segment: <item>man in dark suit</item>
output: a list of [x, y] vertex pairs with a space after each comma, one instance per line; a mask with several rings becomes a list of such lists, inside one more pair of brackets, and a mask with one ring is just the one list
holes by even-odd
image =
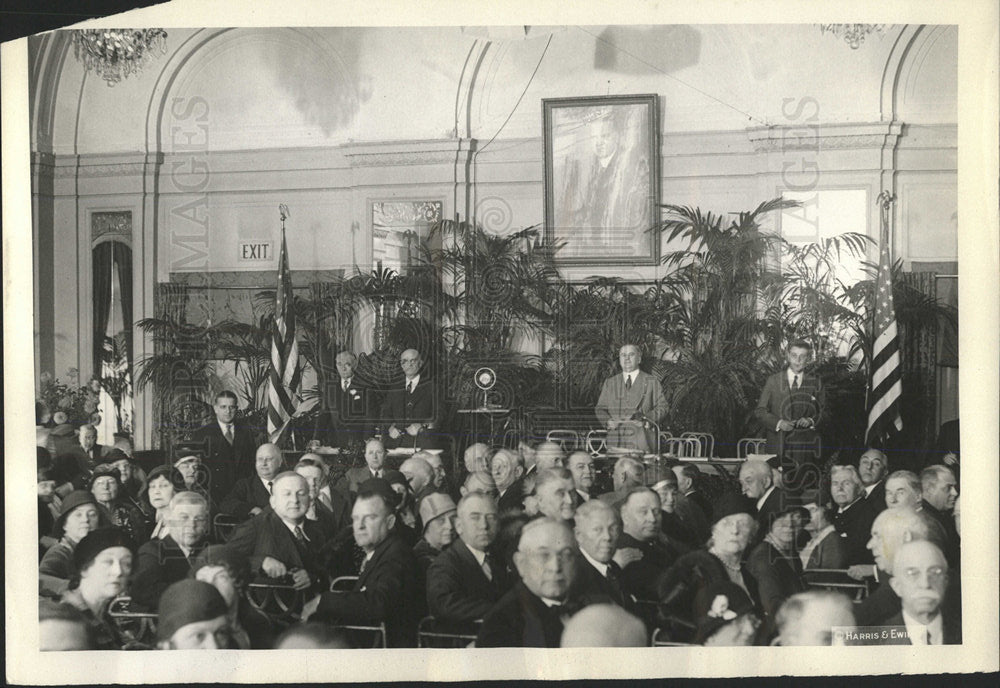
[[879, 585], [855, 607], [858, 625], [875, 625], [899, 612], [901, 607], [899, 599], [889, 582], [893, 574], [894, 559], [897, 552], [905, 543], [920, 540], [928, 540], [940, 548], [945, 543], [945, 534], [932, 517], [909, 508], [885, 509], [875, 518], [871, 527], [871, 537], [866, 545], [874, 560], [874, 577]]
[[657, 446], [657, 430], [668, 409], [660, 381], [653, 376], [639, 369], [642, 357], [639, 347], [633, 344], [626, 344], [619, 350], [619, 360], [622, 372], [605, 379], [595, 409], [595, 414], [599, 423], [608, 429], [607, 448], [629, 448], [644, 452], [654, 451]]
[[914, 541], [901, 546], [894, 557], [891, 584], [901, 601], [901, 611], [885, 621], [882, 625], [906, 627], [909, 644], [919, 645], [961, 644], [961, 618], [956, 614], [945, 614], [944, 604], [949, 577], [948, 564], [943, 553], [936, 545], [927, 541]]
[[282, 579], [287, 576], [296, 590], [321, 589], [326, 583], [326, 574], [322, 568], [319, 553], [325, 543], [324, 532], [314, 523], [305, 518], [310, 505], [309, 488], [306, 480], [295, 472], [284, 472], [274, 477], [270, 507], [239, 526], [227, 544], [248, 558], [253, 572], [262, 572], [270, 578]]
[[524, 460], [520, 453], [506, 449], [500, 449], [494, 455], [490, 463], [489, 468], [499, 493], [498, 508], [500, 513], [523, 510], [523, 492]]
[[859, 457], [858, 470], [865, 493], [865, 499], [871, 509], [876, 515], [886, 508], [885, 489], [885, 480], [888, 473], [888, 457], [881, 451], [870, 447]]
[[565, 617], [569, 616], [569, 593], [575, 577], [579, 559], [573, 534], [563, 522], [543, 517], [530, 522], [523, 527], [513, 561], [522, 580], [503, 596], [485, 617], [476, 641], [476, 647], [559, 647]]
[[634, 487], [627, 491], [620, 505], [620, 513], [623, 525], [623, 532], [618, 542], [615, 560], [622, 566], [621, 583], [623, 591], [641, 600], [658, 600], [658, 579], [674, 562], [681, 553], [661, 536], [661, 504], [657, 493], [646, 487]]
[[283, 459], [281, 452], [277, 445], [268, 443], [260, 446], [256, 451], [255, 464], [256, 475], [239, 479], [232, 490], [220, 506], [220, 511], [242, 521], [258, 514], [268, 507], [271, 498], [274, 478], [281, 470]]
[[819, 378], [804, 371], [811, 357], [813, 347], [802, 339], [790, 343], [786, 352], [787, 368], [768, 377], [764, 386], [755, 411], [755, 416], [765, 430], [767, 439], [767, 453], [785, 457], [797, 464], [805, 462], [819, 464], [820, 447], [817, 429], [822, 420], [825, 407], [825, 390]]
[[427, 599], [429, 611], [437, 620], [448, 623], [466, 623], [482, 619], [506, 591], [508, 586], [503, 565], [493, 559], [490, 549], [497, 532], [497, 507], [493, 497], [480, 493], [470, 493], [461, 499], [457, 507], [456, 530], [459, 537], [430, 564], [427, 576]]
[[848, 565], [866, 565], [874, 563], [871, 554], [866, 547], [875, 515], [864, 499], [864, 492], [860, 477], [854, 466], [849, 465], [835, 466], [831, 468], [830, 483], [831, 495], [837, 510], [833, 517], [833, 525], [845, 542], [848, 556]]
[[385, 459], [387, 454], [383, 442], [377, 438], [366, 441], [364, 455], [366, 466], [362, 467], [352, 467], [347, 471], [339, 484], [350, 493], [357, 493], [359, 486], [370, 479], [383, 477]]
[[365, 553], [359, 577], [350, 591], [321, 593], [307, 603], [303, 611], [304, 620], [314, 613], [317, 618], [335, 624], [386, 624], [387, 643], [389, 647], [411, 647], [415, 645], [416, 626], [424, 611], [424, 593], [419, 587], [418, 566], [411, 549], [394, 531], [396, 517], [393, 512], [391, 487], [382, 480], [374, 479], [362, 488], [352, 510], [352, 519], [355, 542]]
[[713, 510], [711, 502], [700, 488], [701, 472], [697, 466], [687, 463], [672, 467], [677, 478], [679, 494], [686, 500], [694, 503], [700, 508], [707, 522], [711, 523], [713, 519]]
[[594, 457], [585, 451], [575, 451], [566, 459], [567, 467], [573, 476], [574, 488], [574, 508], [579, 507], [582, 503], [591, 499], [590, 493], [595, 481]]
[[391, 448], [400, 447], [433, 448], [437, 446], [439, 402], [436, 388], [432, 380], [421, 371], [423, 361], [420, 353], [414, 349], [407, 349], [401, 355], [400, 360], [405, 379], [401, 388], [391, 390], [387, 393], [381, 408], [381, 421], [386, 427], [383, 438], [386, 447]]
[[330, 385], [326, 400], [328, 409], [317, 417], [314, 439], [319, 441], [321, 445], [342, 448], [362, 442], [372, 436], [374, 430], [373, 421], [375, 411], [373, 394], [369, 387], [356, 373], [357, 357], [351, 351], [340, 351], [335, 360], [339, 378]]
[[758, 524], [757, 534], [751, 543], [751, 548], [756, 544], [762, 542], [769, 531], [773, 518], [783, 507], [784, 497], [781, 491], [774, 483], [771, 468], [766, 461], [755, 459], [749, 459], [742, 464], [739, 471], [739, 479], [742, 492], [751, 504], [752, 511]]
[[955, 524], [953, 511], [958, 495], [955, 474], [946, 466], [938, 464], [925, 468], [920, 475], [922, 490], [921, 509], [935, 519], [942, 527], [947, 537], [947, 541], [943, 550], [950, 567], [954, 569], [960, 566], [960, 538]]
[[588, 500], [576, 510], [574, 532], [578, 543], [581, 557], [577, 570], [577, 578], [573, 586], [579, 596], [605, 595], [616, 604], [634, 613], [635, 600], [623, 591], [620, 583], [621, 569], [613, 559], [622, 530], [620, 515], [610, 506], [600, 500]]
[[130, 589], [133, 603], [137, 609], [155, 612], [161, 595], [173, 583], [187, 578], [194, 560], [206, 545], [210, 527], [209, 505], [203, 496], [190, 490], [176, 494], [171, 500], [165, 520], [169, 532], [164, 538], [156, 538], [142, 545], [138, 552], [138, 562]]
[[238, 407], [237, 396], [232, 392], [224, 389], [216, 397], [214, 407], [216, 420], [196, 430], [192, 436], [192, 441], [204, 443], [203, 464], [208, 470], [210, 482], [209, 488], [213, 501], [218, 504], [228, 495], [239, 478], [252, 476], [254, 458], [257, 445], [253, 431], [243, 422], [236, 418]]
[[85, 456], [90, 471], [103, 462], [114, 448], [109, 446], [102, 445], [97, 443], [97, 430], [95, 426], [91, 424], [83, 424], [79, 430], [79, 437], [80, 447]]

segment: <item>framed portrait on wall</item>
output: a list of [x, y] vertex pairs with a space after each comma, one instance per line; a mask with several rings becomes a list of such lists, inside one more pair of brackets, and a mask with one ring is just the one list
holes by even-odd
[[652, 229], [659, 219], [659, 187], [658, 102], [655, 94], [543, 99], [545, 225], [548, 239], [562, 244], [555, 256], [558, 261], [567, 264], [656, 264], [659, 259], [659, 232]]

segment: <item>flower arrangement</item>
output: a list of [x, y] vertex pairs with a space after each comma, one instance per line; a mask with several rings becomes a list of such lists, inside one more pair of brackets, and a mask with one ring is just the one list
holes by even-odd
[[78, 385], [78, 369], [72, 368], [67, 371], [67, 378], [71, 383], [64, 383], [47, 371], [42, 373], [39, 380], [37, 400], [45, 404], [55, 424], [69, 423], [78, 426], [86, 423], [97, 424], [101, 422], [99, 399], [101, 388], [101, 381], [93, 378], [85, 385]]

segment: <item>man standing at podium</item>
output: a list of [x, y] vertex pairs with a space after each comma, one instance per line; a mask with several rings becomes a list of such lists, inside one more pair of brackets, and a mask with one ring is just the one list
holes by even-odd
[[638, 346], [625, 343], [618, 354], [622, 372], [605, 380], [595, 410], [598, 421], [608, 429], [607, 448], [625, 448], [643, 452], [654, 451], [657, 445], [657, 427], [667, 413], [667, 404], [659, 381], [652, 375], [638, 369], [642, 356]]
[[386, 448], [407, 447], [414, 447], [419, 449], [436, 448], [436, 434], [438, 401], [435, 387], [432, 380], [421, 370], [423, 363], [421, 354], [416, 349], [407, 349], [401, 354], [400, 363], [405, 378], [401, 389], [391, 389], [386, 396], [381, 409], [381, 420], [385, 427], [382, 440]]
[[762, 425], [767, 437], [766, 452], [791, 461], [798, 465], [804, 463], [820, 464], [820, 439], [817, 431], [825, 406], [825, 390], [819, 378], [804, 371], [811, 358], [812, 346], [804, 340], [797, 340], [790, 343], [786, 352], [787, 368], [768, 377], [755, 410], [755, 416]]

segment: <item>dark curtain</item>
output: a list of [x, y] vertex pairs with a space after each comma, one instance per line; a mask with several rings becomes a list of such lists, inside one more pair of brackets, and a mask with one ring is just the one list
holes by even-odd
[[132, 253], [131, 248], [123, 243], [112, 242], [115, 246], [113, 258], [119, 274], [119, 285], [123, 315], [123, 329], [125, 333], [127, 359], [130, 371], [133, 359], [132, 321], [133, 311]]
[[93, 306], [93, 330], [92, 334], [93, 350], [93, 377], [101, 378], [103, 346], [110, 314], [112, 283], [112, 264], [117, 242], [104, 242], [95, 246], [92, 252], [92, 264], [93, 286], [92, 292]]

